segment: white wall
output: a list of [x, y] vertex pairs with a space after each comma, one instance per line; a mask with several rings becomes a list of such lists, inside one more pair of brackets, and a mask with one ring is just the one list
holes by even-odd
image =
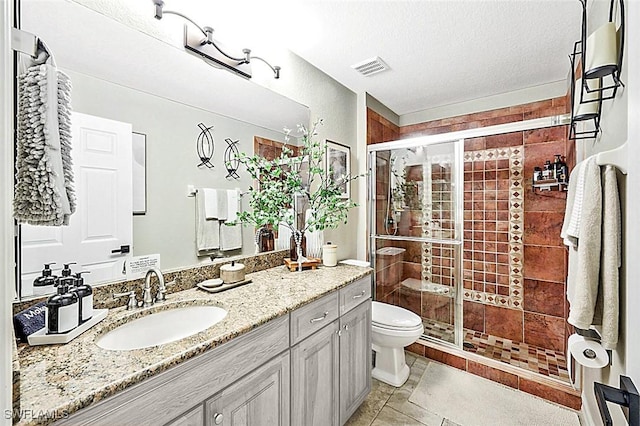
[[[619, 175], [620, 192], [623, 211], [623, 264], [620, 283], [620, 337], [617, 349], [613, 352], [611, 366], [601, 370], [585, 369], [583, 387], [583, 412], [588, 425], [602, 425], [593, 390], [593, 382], [604, 383], [614, 387], [619, 387], [619, 375], [630, 376], [636, 385], [640, 387], [640, 313], [634, 305], [640, 298], [640, 292], [637, 285], [640, 268], [636, 260], [640, 254], [640, 244], [637, 239], [640, 234], [639, 218], [640, 206], [640, 195], [637, 190], [640, 186], [640, 150], [636, 142], [640, 139], [640, 130], [638, 124], [640, 98], [640, 5], [636, 2], [625, 2], [627, 11], [627, 34], [625, 40], [625, 54], [621, 79], [627, 86], [612, 100], [604, 102], [601, 121], [601, 134], [597, 141], [585, 141], [580, 149], [587, 156], [617, 147], [629, 139], [629, 171], [627, 176]], [[588, 31], [591, 32], [608, 20], [609, 1], [595, 0], [590, 3], [588, 18]], [[619, 407], [614, 404], [608, 404], [615, 424], [627, 424]]]
[[[253, 153], [253, 136], [283, 141], [283, 135], [277, 132], [169, 100], [65, 69], [73, 82], [72, 107], [75, 111], [133, 124], [133, 132], [144, 133], [147, 137], [147, 211], [145, 215], [133, 216], [133, 247], [135, 255], [160, 253], [163, 269], [189, 266], [210, 258], [197, 258], [195, 246], [195, 198], [187, 196], [187, 185], [228, 189], [241, 188], [244, 192], [254, 183], [242, 165], [239, 171], [240, 180], [225, 180], [224, 152], [227, 146], [225, 139], [239, 140], [238, 148], [240, 152]], [[214, 169], [196, 167], [199, 162], [195, 144], [201, 130], [196, 126], [201, 122], [208, 126], [214, 126], [211, 133], [215, 140], [215, 150], [213, 158]], [[254, 252], [253, 226], [243, 228], [243, 253], [250, 254]], [[245, 198], [242, 205], [246, 208], [249, 204]]]
[[[254, 81], [309, 107], [311, 111], [311, 122], [321, 117], [325, 123], [319, 130], [318, 140], [328, 139], [349, 146], [351, 150], [351, 165], [352, 173], [364, 173], [360, 168], [361, 160], [366, 154], [366, 149], [358, 145], [357, 118], [357, 98], [356, 94], [292, 52], [279, 50], [264, 53], [273, 62], [282, 66], [281, 78], [277, 80], [263, 74], [254, 76]], [[366, 215], [366, 202], [360, 184], [356, 181], [351, 184], [351, 198], [360, 205], [349, 212], [347, 225], [341, 225], [336, 230], [325, 230], [325, 241], [330, 241], [338, 245], [338, 259], [357, 257], [357, 248], [363, 244], [357, 232], [357, 225]]]

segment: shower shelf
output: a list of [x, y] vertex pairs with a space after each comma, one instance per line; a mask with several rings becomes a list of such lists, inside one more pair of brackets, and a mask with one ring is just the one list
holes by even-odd
[[548, 191], [566, 191], [569, 184], [553, 180], [548, 181], [544, 181], [532, 184], [534, 192], [537, 190], [541, 192]]

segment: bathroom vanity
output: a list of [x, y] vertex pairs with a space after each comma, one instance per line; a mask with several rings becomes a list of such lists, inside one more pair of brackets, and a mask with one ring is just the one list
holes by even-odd
[[[371, 364], [371, 269], [341, 264], [337, 267], [292, 274], [282, 266], [251, 274], [252, 284], [218, 294], [210, 294], [194, 289], [171, 294], [165, 305], [157, 307], [215, 304], [227, 310], [229, 315], [216, 325], [196, 335], [157, 347], [126, 351], [110, 351], [99, 348], [94, 342], [129, 317], [138, 317], [145, 312], [113, 309], [104, 323], [67, 345], [55, 347], [23, 348], [21, 359], [26, 376], [22, 383], [22, 408], [55, 413], [62, 418], [55, 424], [225, 425], [340, 425], [345, 423], [369, 393]], [[39, 421], [23, 419], [24, 424], [52, 423], [42, 417]], [[56, 357], [70, 355], [69, 363]]]

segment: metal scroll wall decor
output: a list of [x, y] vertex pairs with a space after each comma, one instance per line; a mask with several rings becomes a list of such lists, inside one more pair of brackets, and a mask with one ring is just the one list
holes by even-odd
[[201, 130], [196, 143], [197, 152], [200, 162], [196, 167], [201, 167], [214, 168], [214, 166], [211, 162], [215, 149], [215, 141], [210, 131], [214, 126], [207, 127], [204, 123], [199, 123], [198, 126]]
[[227, 174], [226, 179], [239, 179], [240, 177], [237, 172], [240, 164], [239, 158], [239, 151], [237, 145], [239, 142], [239, 140], [233, 140], [229, 138], [226, 138], [225, 141], [227, 144], [224, 155], [225, 166], [227, 170]]

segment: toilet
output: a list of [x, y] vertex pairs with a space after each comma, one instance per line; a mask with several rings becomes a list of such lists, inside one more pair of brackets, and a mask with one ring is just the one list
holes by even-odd
[[404, 347], [408, 346], [417, 341], [423, 333], [424, 329], [421, 318], [409, 310], [394, 305], [373, 301], [372, 306], [372, 348], [375, 352], [375, 364], [371, 375], [376, 379], [396, 387], [402, 386], [409, 377], [409, 368], [405, 361]]

